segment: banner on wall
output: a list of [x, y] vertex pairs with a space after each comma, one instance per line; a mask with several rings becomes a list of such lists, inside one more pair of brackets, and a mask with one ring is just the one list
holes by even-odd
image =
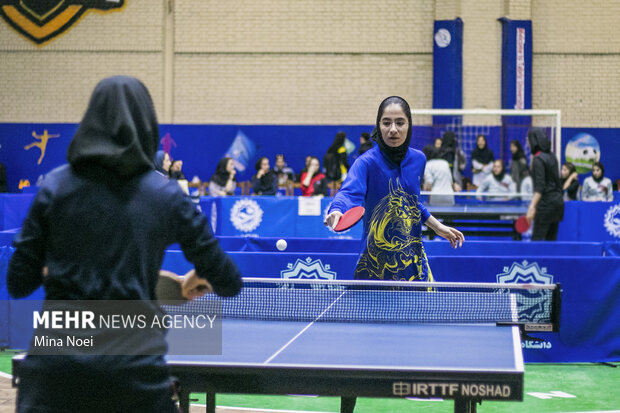
[[[433, 108], [445, 109], [462, 108], [462, 69], [463, 21], [459, 18], [452, 20], [439, 20], [434, 22], [433, 65]], [[446, 119], [440, 116], [436, 116], [432, 121], [436, 124], [441, 124], [446, 123]], [[450, 118], [447, 122], [450, 123]]]
[[5, 22], [25, 38], [38, 45], [48, 42], [63, 34], [79, 21], [84, 14], [92, 10], [100, 12], [121, 10], [125, 4], [125, 0], [88, 0], [54, 1], [26, 0], [17, 1], [13, 0], [0, 0], [0, 15]]

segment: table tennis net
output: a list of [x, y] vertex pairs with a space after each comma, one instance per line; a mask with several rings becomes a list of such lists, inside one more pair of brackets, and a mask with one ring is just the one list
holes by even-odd
[[237, 297], [217, 299], [210, 295], [184, 305], [182, 311], [193, 312], [209, 311], [209, 306], [221, 304], [223, 318], [233, 318], [284, 321], [384, 323], [487, 323], [529, 325], [528, 329], [537, 331], [556, 330], [559, 313], [559, 285], [470, 283], [428, 283], [404, 282], [259, 279], [244, 279], [244, 288]]

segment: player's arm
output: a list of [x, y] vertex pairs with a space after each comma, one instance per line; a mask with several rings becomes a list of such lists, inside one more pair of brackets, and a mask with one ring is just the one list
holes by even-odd
[[528, 223], [531, 223], [535, 216], [536, 212], [536, 207], [542, 196], [542, 191], [545, 185], [545, 172], [544, 165], [539, 158], [535, 157], [532, 163], [532, 180], [534, 189], [534, 193], [530, 202], [526, 216]]
[[7, 288], [10, 295], [15, 298], [25, 297], [29, 295], [42, 285], [44, 277], [45, 259], [44, 236], [43, 229], [45, 225], [45, 212], [48, 206], [49, 194], [45, 189], [41, 189], [34, 199], [31, 207], [20, 231], [16, 236], [13, 243], [15, 250], [10, 260], [7, 275]]
[[175, 200], [174, 214], [175, 218], [176, 237], [187, 259], [195, 265], [196, 276], [206, 279], [212, 287], [214, 292], [221, 296], [234, 296], [241, 290], [242, 286], [241, 274], [235, 263], [221, 248], [218, 241], [213, 235], [209, 226], [206, 216], [196, 209], [189, 197], [177, 196]]
[[446, 226], [440, 222], [434, 217], [431, 214], [426, 221], [425, 225], [434, 231], [438, 235], [448, 240], [453, 248], [461, 247], [464, 241], [465, 241], [464, 236], [460, 231], [454, 228]]
[[356, 206], [364, 206], [367, 188], [368, 170], [369, 164], [361, 159], [357, 159], [353, 164], [348, 172], [344, 182], [331, 203], [324, 224], [332, 228], [337, 225], [338, 221], [343, 214], [350, 209]]

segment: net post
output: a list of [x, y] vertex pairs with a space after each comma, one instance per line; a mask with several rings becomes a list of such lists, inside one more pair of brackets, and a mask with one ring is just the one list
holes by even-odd
[[556, 288], [553, 290], [552, 297], [551, 321], [553, 328], [552, 332], [559, 332], [560, 323], [561, 303], [561, 283], [555, 283]]

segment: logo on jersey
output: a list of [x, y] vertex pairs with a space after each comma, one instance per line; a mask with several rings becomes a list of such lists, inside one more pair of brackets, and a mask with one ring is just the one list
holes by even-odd
[[0, 0], [0, 16], [15, 30], [37, 45], [50, 41], [62, 34], [70, 28], [87, 12], [92, 10], [105, 11], [113, 11], [124, 6], [126, 0]]
[[612, 236], [620, 238], [620, 204], [616, 204], [611, 206], [607, 211], [605, 215], [604, 221], [604, 225], [606, 229]]
[[281, 278], [286, 279], [306, 279], [329, 280], [335, 280], [337, 277], [337, 273], [330, 270], [330, 265], [326, 264], [324, 265], [320, 259], [313, 260], [308, 256], [305, 260], [297, 259], [295, 263], [290, 263], [287, 265], [287, 269], [280, 272]]
[[248, 199], [242, 199], [237, 201], [236, 201], [231, 210], [230, 220], [236, 229], [243, 232], [250, 232], [256, 229], [262, 223], [263, 211], [256, 201]]

